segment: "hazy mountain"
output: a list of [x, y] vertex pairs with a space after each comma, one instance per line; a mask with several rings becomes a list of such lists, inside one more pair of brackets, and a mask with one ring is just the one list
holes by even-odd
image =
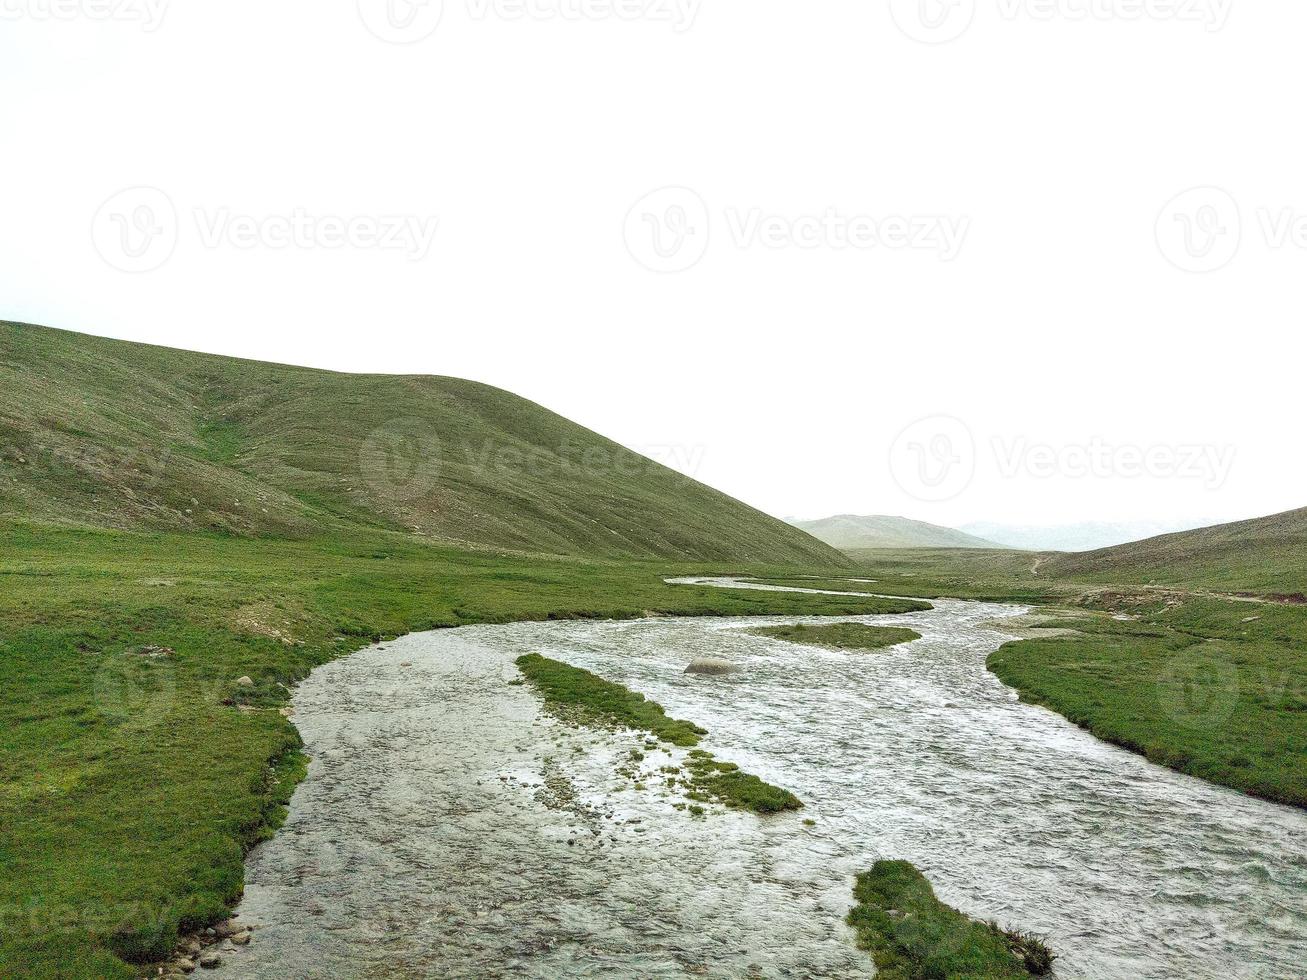
[[1307, 508], [1255, 519], [1175, 533], [1088, 553], [1059, 555], [1049, 559], [1040, 569], [1040, 575], [1071, 577], [1117, 582], [1200, 585], [1217, 589], [1281, 592], [1307, 591]]
[[817, 520], [792, 520], [791, 523], [830, 545], [841, 550], [855, 549], [956, 548], [997, 548], [1003, 546], [958, 530], [896, 516], [870, 516], [840, 515]]
[[1054, 526], [1014, 525], [989, 522], [980, 522], [964, 525], [962, 531], [993, 541], [1002, 546], [1035, 551], [1067, 551], [1076, 552], [1100, 549], [1195, 527], [1193, 522], [1140, 521], [1136, 522], [1086, 522]]

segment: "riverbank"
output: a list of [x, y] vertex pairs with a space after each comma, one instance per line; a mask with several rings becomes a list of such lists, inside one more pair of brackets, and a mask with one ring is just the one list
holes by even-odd
[[533, 619], [628, 618], [656, 615], [827, 614], [921, 608], [921, 603], [669, 587], [665, 574], [719, 571], [685, 566], [557, 559], [441, 550], [384, 535], [329, 541], [271, 541], [200, 535], [138, 534], [13, 526], [0, 528], [0, 685], [0, 819], [10, 840], [22, 843], [0, 853], [0, 975], [130, 978], [136, 971], [124, 962], [163, 959], [180, 934], [220, 922], [242, 891], [245, 852], [277, 826], [302, 767], [299, 735], [286, 716], [291, 686], [314, 668], [385, 637], [437, 627]]
[[[259, 924], [254, 944], [223, 967], [237, 977], [296, 976], [296, 963], [353, 973], [476, 974], [510, 967], [525, 976], [683, 975], [866, 975], [871, 962], [844, 923], [856, 876], [884, 857], [919, 866], [942, 902], [973, 918], [1047, 937], [1061, 977], [1286, 974], [1307, 952], [1307, 931], [1297, 922], [1307, 866], [1307, 816], [1209, 786], [1104, 744], [1050, 712], [1021, 703], [983, 665], [1006, 637], [992, 626], [1022, 608], [942, 600], [932, 610], [895, 617], [859, 617], [868, 626], [903, 622], [923, 639], [866, 656], [756, 636], [749, 630], [818, 617], [652, 618], [615, 622], [529, 622], [409, 635], [339, 660], [316, 671], [296, 692], [296, 717], [315, 761], [284, 830], [252, 855], [241, 920]], [[651, 744], [649, 735], [559, 724], [513, 666], [524, 651], [537, 651], [635, 691], [710, 733], [701, 745], [805, 801], [804, 811], [765, 817], [707, 805], [703, 818], [677, 808], [689, 748]], [[686, 674], [686, 665], [714, 654], [739, 668], [726, 675]]]

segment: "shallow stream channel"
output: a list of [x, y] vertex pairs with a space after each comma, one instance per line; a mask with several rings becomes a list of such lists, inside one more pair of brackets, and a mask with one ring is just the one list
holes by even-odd
[[[933, 611], [895, 616], [824, 618], [652, 618], [623, 622], [552, 622], [468, 627], [414, 634], [360, 651], [316, 670], [294, 695], [295, 720], [312, 761], [283, 830], [251, 854], [240, 920], [257, 926], [252, 945], [223, 955], [219, 977], [856, 977], [875, 974], [845, 923], [854, 876], [880, 858], [903, 858], [920, 866], [941, 899], [973, 916], [1041, 934], [1058, 954], [1058, 978], [1290, 978], [1307, 971], [1307, 814], [1203, 783], [1103, 743], [1049, 711], [1025, 704], [984, 668], [987, 655], [1008, 639], [1000, 621], [1026, 612], [1018, 607], [937, 599]], [[649, 749], [643, 734], [572, 727], [551, 717], [513, 663], [528, 651], [562, 660], [628, 686], [710, 731], [701, 747], [801, 797], [805, 810], [766, 817], [714, 807], [692, 816], [658, 770], [684, 761], [686, 749]], [[749, 626], [838, 621], [912, 627], [923, 639], [885, 650], [837, 652], [749, 634]], [[698, 657], [726, 658], [741, 669], [727, 676], [686, 675], [685, 666]]]

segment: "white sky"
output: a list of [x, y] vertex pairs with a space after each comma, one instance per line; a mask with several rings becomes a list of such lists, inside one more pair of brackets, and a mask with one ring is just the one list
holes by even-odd
[[[895, 512], [938, 523], [1237, 518], [1307, 505], [1302, 433], [1305, 237], [1288, 221], [1307, 214], [1307, 146], [1301, 69], [1307, 5], [1192, 0], [923, 0], [934, 35], [917, 18], [918, 1], [797, 3], [777, 0], [529, 0], [448, 0], [430, 36], [401, 46], [371, 33], [425, 31], [434, 8], [388, 0], [149, 3], [162, 22], [144, 30], [145, 0], [0, 0], [1, 316], [140, 341], [339, 369], [452, 374], [512, 389], [626, 444], [693, 466], [701, 479], [779, 516]], [[331, 249], [329, 223], [291, 245], [274, 238], [297, 209], [309, 218], [438, 218], [432, 247], [419, 257], [360, 238]], [[138, 260], [112, 250], [159, 194], [143, 228], [165, 228]], [[253, 216], [267, 241], [241, 248], [239, 216]], [[955, 258], [942, 260], [939, 228], [965, 232]], [[825, 216], [787, 235], [765, 219]], [[919, 247], [898, 247], [893, 217], [904, 216]], [[833, 247], [839, 234], [880, 238], [872, 248]], [[1133, 450], [1153, 453], [1142, 474]]]

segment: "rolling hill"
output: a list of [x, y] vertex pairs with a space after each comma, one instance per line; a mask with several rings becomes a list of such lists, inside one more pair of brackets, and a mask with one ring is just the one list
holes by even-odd
[[1102, 550], [1053, 556], [1040, 566], [1040, 576], [1139, 584], [1194, 585], [1216, 589], [1282, 593], [1307, 592], [1307, 508], [1265, 517], [1166, 535]]
[[996, 549], [1004, 546], [953, 529], [900, 517], [840, 515], [819, 520], [791, 522], [796, 526], [822, 541], [840, 550], [861, 549], [958, 548]]
[[352, 531], [398, 531], [450, 546], [592, 557], [727, 560], [831, 566], [848, 560], [812, 537], [514, 395], [486, 385], [447, 377], [346, 374], [182, 351], [0, 321], [0, 520], [134, 530], [207, 531], [244, 536], [306, 538]]

